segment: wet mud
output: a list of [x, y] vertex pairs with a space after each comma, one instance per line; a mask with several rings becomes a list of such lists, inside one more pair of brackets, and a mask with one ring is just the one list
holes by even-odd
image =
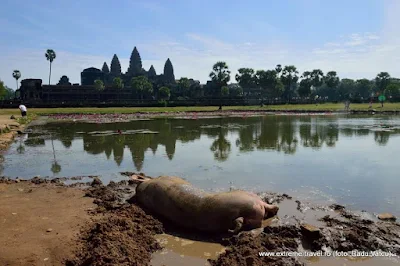
[[[36, 177], [28, 181], [7, 179], [2, 177], [0, 183], [29, 182], [40, 184], [51, 183], [61, 186], [82, 186], [86, 197], [93, 198], [97, 207], [89, 211], [102, 217], [83, 227], [73, 255], [67, 259], [66, 265], [193, 265], [341, 265], [395, 265], [399, 263], [400, 245], [400, 224], [395, 221], [381, 221], [370, 213], [349, 211], [341, 205], [314, 206], [309, 203], [297, 201], [287, 194], [263, 193], [259, 195], [267, 202], [279, 205], [280, 209], [277, 216], [265, 220], [262, 228], [242, 232], [237, 235], [212, 236], [186, 231], [152, 214], [150, 210], [146, 210], [137, 205], [134, 198], [136, 183], [128, 179], [116, 183], [111, 181], [106, 187], [98, 177], [93, 177], [91, 183], [80, 183], [77, 177], [76, 183], [66, 185], [64, 179], [49, 180]], [[398, 256], [391, 258], [367, 258], [363, 260], [349, 257], [341, 258], [312, 257], [308, 258], [289, 256], [285, 257], [271, 256], [260, 256], [260, 252], [298, 252], [309, 251], [384, 251]], [[128, 176], [135, 173], [127, 172], [120, 174]]]

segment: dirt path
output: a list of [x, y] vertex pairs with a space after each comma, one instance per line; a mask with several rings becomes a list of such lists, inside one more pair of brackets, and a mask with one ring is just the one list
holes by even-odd
[[76, 240], [79, 236], [79, 231], [82, 226], [90, 222], [91, 217], [88, 213], [88, 209], [94, 208], [93, 198], [84, 197], [84, 190], [57, 186], [53, 184], [44, 184], [36, 185], [29, 182], [21, 182], [10, 184], [0, 183], [0, 222], [1, 226], [0, 243], [0, 265], [65, 265], [64, 259], [72, 255]]

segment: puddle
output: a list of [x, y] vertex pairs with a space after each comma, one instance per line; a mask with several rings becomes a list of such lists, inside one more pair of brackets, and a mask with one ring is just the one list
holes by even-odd
[[190, 265], [197, 266], [210, 265], [206, 259], [213, 259], [217, 258], [219, 254], [223, 252], [225, 249], [221, 244], [215, 243], [205, 242], [194, 240], [184, 238], [166, 234], [160, 234], [155, 237], [159, 242], [163, 248], [163, 250], [157, 252], [152, 255], [151, 265], [156, 266], [167, 265]]

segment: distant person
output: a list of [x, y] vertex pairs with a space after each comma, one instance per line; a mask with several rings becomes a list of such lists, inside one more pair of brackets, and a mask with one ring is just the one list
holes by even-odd
[[369, 105], [369, 109], [373, 108], [372, 107], [372, 100], [370, 100]]
[[21, 104], [20, 106], [19, 104], [19, 108], [21, 112], [22, 117], [28, 116], [27, 115], [27, 110], [26, 106]]

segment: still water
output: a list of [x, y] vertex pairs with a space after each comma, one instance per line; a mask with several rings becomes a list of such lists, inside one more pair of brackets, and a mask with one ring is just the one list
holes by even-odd
[[141, 171], [151, 176], [174, 175], [184, 177], [197, 186], [207, 190], [217, 191], [226, 190], [231, 187], [256, 191], [273, 191], [290, 194], [305, 200], [340, 203], [354, 209], [375, 212], [391, 212], [400, 216], [400, 117], [379, 116], [289, 116], [269, 115], [261, 117], [192, 119], [160, 119], [108, 124], [80, 123], [54, 123], [43, 126], [32, 127], [32, 132], [17, 139], [4, 155], [4, 161], [0, 169], [0, 175], [12, 177], [30, 178], [37, 175], [55, 177], [91, 175], [100, 175], [106, 183], [111, 180], [117, 181], [122, 178], [118, 173], [124, 171]]

